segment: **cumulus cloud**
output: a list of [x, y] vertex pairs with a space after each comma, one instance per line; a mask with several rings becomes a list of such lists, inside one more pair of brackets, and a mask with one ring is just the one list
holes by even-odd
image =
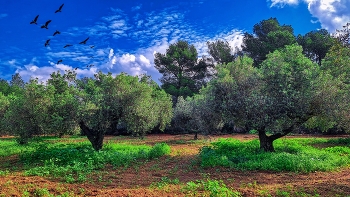
[[[66, 70], [71, 70], [75, 69], [72, 66], [64, 64], [57, 64], [53, 62], [49, 61], [46, 65], [42, 66], [38, 66], [38, 65], [32, 63], [28, 64], [23, 67], [17, 69], [15, 73], [19, 73], [24, 81], [28, 81], [32, 78], [37, 78], [39, 82], [41, 82], [46, 83], [50, 76], [53, 72], [59, 72], [62, 74], [64, 74]], [[83, 77], [81, 76], [88, 77], [93, 77], [97, 70], [96, 68], [78, 68], [78, 69], [74, 71], [76, 72], [78, 77]]]
[[[333, 32], [337, 29], [341, 29], [343, 25], [350, 21], [350, 0], [267, 0], [271, 2], [271, 7], [282, 7], [286, 5], [296, 5], [300, 2], [307, 4], [309, 12], [313, 15], [312, 16], [318, 19], [317, 21], [320, 22], [322, 28], [326, 29], [331, 32]], [[310, 22], [315, 23], [315, 19]]]

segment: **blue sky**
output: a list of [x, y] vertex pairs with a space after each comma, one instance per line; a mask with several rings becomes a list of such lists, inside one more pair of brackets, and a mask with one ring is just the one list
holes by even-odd
[[[200, 55], [207, 55], [206, 42], [220, 39], [227, 40], [232, 47], [240, 46], [244, 32], [251, 32], [253, 25], [271, 17], [276, 17], [281, 24], [292, 25], [296, 34], [303, 34], [316, 29], [325, 28], [331, 32], [350, 21], [350, 0], [344, 0], [234, 0], [179, 0], [175, 1], [167, 0], [155, 0], [151, 1], [141, 0], [118, 1], [112, 0], [80, 0], [60, 1], [36, 0], [26, 1], [0, 0], [0, 78], [10, 80], [12, 75], [18, 72], [26, 82], [30, 77], [35, 77], [44, 82], [49, 78], [49, 74], [55, 71], [62, 71], [78, 67], [76, 71], [79, 77], [85, 76], [90, 77], [101, 69], [104, 73], [111, 72], [115, 74], [125, 72], [131, 75], [147, 74], [157, 81], [161, 76], [154, 67], [153, 61], [155, 52], [165, 53], [169, 45], [181, 39], [187, 41], [195, 46]], [[47, 20], [51, 20], [47, 29], [40, 28]], [[29, 23], [38, 15], [37, 25]], [[64, 3], [61, 12], [54, 12]], [[57, 29], [61, 34], [52, 36]], [[49, 46], [45, 47], [45, 42], [50, 39]], [[78, 44], [87, 38], [86, 44]], [[73, 46], [64, 48], [67, 43]], [[63, 61], [57, 65], [58, 60]]]

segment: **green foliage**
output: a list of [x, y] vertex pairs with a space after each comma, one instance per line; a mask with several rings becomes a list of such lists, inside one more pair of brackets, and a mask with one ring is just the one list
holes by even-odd
[[149, 186], [152, 188], [156, 188], [161, 189], [171, 184], [179, 184], [179, 179], [176, 178], [174, 179], [173, 180], [167, 177], [161, 177], [161, 180], [158, 182], [154, 182]]
[[10, 104], [7, 111], [6, 110], [4, 121], [6, 121], [6, 129], [10, 134], [14, 134], [18, 136], [18, 142], [22, 144], [28, 143], [26, 142], [35, 135], [49, 134], [50, 130], [50, 120], [49, 109], [52, 103], [52, 100], [54, 88], [51, 86], [46, 86], [42, 84], [38, 84], [38, 80], [30, 80], [24, 87], [23, 93], [9, 96]]
[[157, 158], [161, 156], [170, 154], [171, 150], [170, 151], [170, 146], [165, 143], [158, 143], [160, 144], [155, 144], [148, 154], [149, 159]]
[[[238, 126], [246, 126], [247, 115], [250, 111], [256, 109], [257, 105], [261, 103], [252, 100], [253, 98], [258, 92], [262, 84], [259, 79], [259, 73], [257, 68], [253, 67], [253, 62], [251, 58], [244, 56], [245, 57], [238, 58], [233, 62], [226, 65], [221, 65], [217, 66], [217, 77], [208, 84], [208, 88], [204, 89], [201, 93], [210, 105], [205, 106], [210, 109], [211, 113], [222, 117], [223, 122], [229, 122], [233, 120], [234, 124]], [[218, 123], [218, 121], [214, 121], [213, 123]], [[215, 116], [211, 115], [210, 118]]]
[[[100, 72], [95, 76], [96, 80], [89, 79], [85, 85], [81, 96], [82, 102], [80, 106], [80, 123], [89, 128], [84, 130], [96, 150], [102, 148], [103, 135], [108, 130], [114, 130], [118, 124], [122, 123], [126, 125], [127, 129], [135, 135], [143, 135], [158, 126], [162, 131], [170, 121], [172, 116], [171, 101], [170, 97], [162, 90], [148, 81], [143, 80], [140, 82], [139, 78], [127, 75], [123, 73], [114, 77], [110, 73], [106, 75]], [[95, 147], [96, 143], [94, 140], [99, 138], [99, 145]]]
[[10, 94], [12, 92], [10, 84], [8, 83], [9, 82], [3, 79], [0, 79], [0, 93], [1, 93], [6, 96]]
[[197, 191], [205, 191], [205, 195], [207, 191], [210, 197], [237, 197], [242, 196], [239, 192], [232, 190], [234, 189], [229, 188], [228, 189], [221, 179], [220, 181], [208, 179], [206, 180], [200, 180], [187, 182], [186, 184], [182, 189], [182, 191], [188, 194], [192, 194], [192, 193], [196, 194]]
[[324, 29], [319, 29], [321, 30], [313, 31], [309, 32], [303, 36], [301, 35], [297, 36], [297, 43], [303, 47], [303, 52], [308, 58], [317, 63], [320, 65], [322, 60], [326, 55], [329, 50], [332, 46], [334, 42], [333, 38], [331, 36], [328, 31]]
[[257, 66], [266, 59], [266, 55], [273, 52], [278, 49], [282, 48], [287, 45], [290, 45], [297, 42], [293, 34], [293, 28], [288, 25], [283, 25], [281, 26], [276, 18], [271, 18], [267, 20], [263, 20], [259, 23], [254, 25], [253, 30], [254, 34], [245, 33], [243, 40], [242, 49], [249, 57], [253, 58], [255, 67]]
[[128, 166], [137, 160], [144, 159], [154, 159], [170, 153], [170, 147], [166, 144], [157, 144], [152, 147], [144, 145], [113, 144], [111, 143], [107, 144], [104, 150], [97, 152], [85, 142], [83, 143], [57, 143], [53, 144], [49, 143], [39, 143], [34, 150], [29, 151], [25, 151], [20, 154], [21, 162], [31, 168], [25, 171], [25, 175], [32, 176], [30, 175], [46, 176], [58, 178], [62, 178], [67, 182], [82, 182], [87, 180], [88, 176], [96, 170], [100, 170], [107, 164], [113, 165], [115, 167]]
[[10, 104], [8, 97], [6, 97], [1, 91], [0, 93], [0, 136], [6, 134], [7, 134], [6, 129], [6, 121], [4, 119], [5, 114]]
[[216, 62], [220, 64], [226, 64], [235, 60], [235, 56], [231, 54], [231, 52], [232, 50], [227, 41], [218, 40], [214, 42], [207, 42], [208, 50], [209, 54], [213, 57]]
[[209, 62], [205, 59], [198, 60], [198, 55], [197, 51], [194, 46], [185, 41], [177, 41], [179, 42], [170, 45], [166, 52], [166, 54], [156, 53], [154, 62], [157, 70], [163, 75], [160, 80], [162, 83], [162, 88], [168, 93], [174, 97], [174, 106], [177, 102], [177, 98], [180, 96], [186, 97], [191, 96], [198, 92], [201, 87], [206, 83], [205, 80], [209, 77], [210, 73], [210, 67], [214, 66], [209, 60]]
[[174, 115], [172, 121], [172, 127], [175, 131], [184, 133], [186, 132], [207, 134], [214, 133], [220, 130], [222, 119], [220, 115], [214, 107], [215, 106], [214, 97], [210, 97], [209, 93], [205, 94], [203, 93], [207, 90], [202, 89], [200, 94], [196, 95], [192, 97], [188, 97], [186, 100], [179, 96], [178, 102], [174, 110]]
[[333, 76], [336, 78], [341, 78], [344, 83], [349, 84], [350, 84], [350, 61], [348, 57], [349, 57], [350, 53], [350, 48], [342, 46], [340, 43], [337, 43], [332, 46], [327, 54], [324, 59], [322, 63], [321, 69], [324, 70], [328, 70], [331, 74]]
[[76, 127], [76, 123], [78, 114], [79, 103], [76, 97], [77, 91], [74, 86], [69, 84], [69, 82], [75, 79], [75, 75], [71, 76], [71, 73], [68, 72], [62, 76], [58, 70], [57, 73], [53, 72], [50, 76], [52, 77], [48, 81], [48, 85], [54, 86], [54, 94], [52, 104], [49, 109], [51, 117], [51, 126], [54, 134], [61, 136], [65, 134], [73, 134]]
[[275, 141], [275, 146], [276, 152], [272, 153], [259, 151], [259, 142], [256, 140], [245, 142], [233, 139], [222, 139], [217, 142], [212, 143], [212, 147], [203, 147], [200, 153], [201, 165], [205, 167], [214, 166], [224, 166], [242, 170], [259, 170], [280, 171], [303, 172], [326, 171], [330, 171], [350, 164], [350, 148], [337, 146], [320, 149], [312, 146], [313, 144], [322, 143], [334, 143], [331, 141], [327, 141], [316, 139], [287, 139]]

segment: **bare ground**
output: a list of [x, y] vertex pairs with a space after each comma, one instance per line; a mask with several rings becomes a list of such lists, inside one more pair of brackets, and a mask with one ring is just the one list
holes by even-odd
[[[123, 138], [123, 140], [130, 139], [133, 143], [148, 144], [152, 145], [158, 142], [167, 142], [171, 147], [171, 154], [152, 161], [141, 161], [127, 168], [119, 168], [115, 169], [111, 166], [107, 166], [103, 172], [98, 172], [91, 176], [91, 180], [84, 183], [68, 184], [55, 179], [33, 176], [28, 177], [24, 176], [19, 165], [17, 172], [4, 176], [0, 176], [0, 196], [22, 196], [27, 193], [30, 196], [41, 196], [45, 188], [49, 193], [54, 195], [85, 196], [175, 196], [205, 196], [206, 192], [190, 193], [180, 189], [189, 181], [204, 180], [208, 178], [212, 180], [223, 180], [228, 187], [240, 192], [244, 196], [282, 196], [284, 190], [291, 196], [350, 196], [350, 167], [334, 172], [318, 172], [303, 174], [280, 172], [246, 171], [240, 171], [224, 168], [212, 168], [204, 169], [199, 166], [197, 155], [200, 149], [206, 143], [192, 143], [193, 135], [185, 135], [177, 136], [165, 135], [149, 135], [143, 140], [135, 140], [132, 138]], [[221, 138], [230, 137], [242, 140], [256, 139], [256, 135], [225, 135], [227, 136], [199, 136], [209, 143], [219, 137]], [[156, 187], [156, 183], [160, 183], [165, 176], [170, 180], [179, 179], [179, 184], [171, 184], [164, 187]], [[11, 165], [18, 166], [18, 157], [14, 156], [6, 159]], [[108, 137], [104, 140], [113, 142], [118, 141], [118, 138], [112, 137]]]

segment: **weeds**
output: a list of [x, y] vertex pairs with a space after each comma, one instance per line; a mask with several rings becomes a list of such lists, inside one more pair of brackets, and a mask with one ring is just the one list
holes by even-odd
[[242, 170], [261, 170], [280, 171], [303, 172], [326, 171], [330, 171], [340, 167], [345, 166], [350, 164], [350, 148], [337, 146], [322, 149], [316, 148], [310, 145], [317, 143], [327, 143], [323, 140], [313, 139], [314, 140], [298, 139], [278, 140], [274, 143], [276, 151], [272, 153], [262, 152], [259, 148], [259, 141], [255, 140], [244, 142], [233, 139], [222, 139], [209, 146], [203, 147], [200, 152], [201, 166], [205, 167], [224, 166]]
[[242, 195], [237, 191], [232, 190], [234, 189], [229, 188], [224, 184], [222, 180], [217, 181], [217, 180], [206, 179], [204, 182], [204, 180], [200, 180], [187, 182], [185, 186], [182, 189], [183, 192], [189, 195], [194, 194], [192, 195], [197, 195], [199, 191], [200, 192], [204, 192], [204, 194], [208, 194], [211, 197], [238, 197]]
[[107, 163], [115, 167], [128, 166], [138, 160], [142, 160], [153, 159], [170, 153], [170, 147], [165, 143], [153, 145], [153, 147], [144, 145], [113, 144], [111, 143], [107, 144], [103, 150], [98, 152], [93, 150], [88, 143], [47, 143], [43, 142], [36, 145], [34, 149], [30, 151], [22, 152], [20, 155], [20, 159], [29, 169], [23, 173], [28, 176], [34, 175], [43, 176], [48, 176], [56, 178], [62, 178], [68, 183], [79, 182], [83, 182], [87, 180], [89, 174], [90, 174], [96, 170], [101, 170]]

